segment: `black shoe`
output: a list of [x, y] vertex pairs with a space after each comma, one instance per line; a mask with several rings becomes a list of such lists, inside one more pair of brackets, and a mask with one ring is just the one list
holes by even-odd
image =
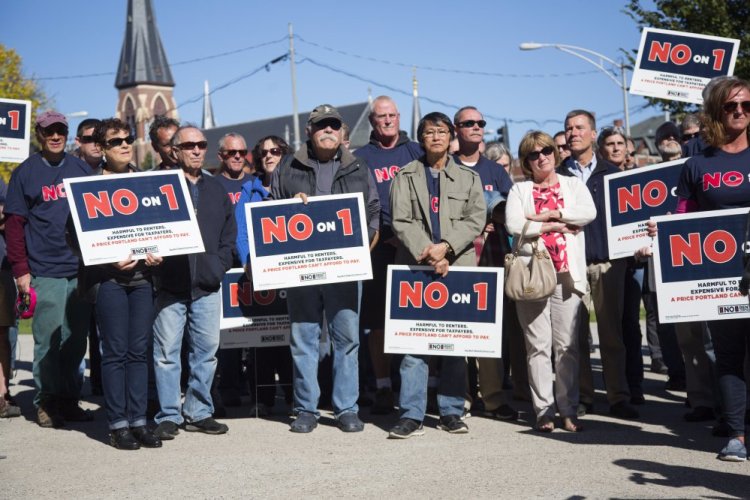
[[80, 407], [77, 401], [66, 401], [61, 403], [59, 408], [61, 415], [65, 421], [76, 422], [88, 422], [94, 420], [94, 416], [91, 412]]
[[620, 402], [610, 406], [609, 414], [617, 418], [626, 419], [628, 420], [638, 419], [640, 416], [638, 411], [625, 401]]
[[645, 404], [646, 401], [644, 396], [642, 392], [635, 392], [631, 391], [631, 395], [630, 402], [631, 405], [641, 405]]
[[290, 425], [290, 431], [297, 433], [309, 433], [313, 431], [318, 425], [316, 416], [312, 413], [308, 412], [300, 412], [297, 417]]
[[344, 432], [359, 432], [363, 431], [364, 427], [364, 423], [360, 420], [356, 412], [347, 412], [340, 415], [337, 419], [337, 426]]
[[652, 358], [652, 361], [650, 369], [651, 373], [664, 374], [668, 374], [668, 368], [664, 362], [662, 358]]
[[715, 418], [714, 410], [712, 408], [703, 406], [698, 406], [689, 412], [684, 414], [683, 417], [686, 421], [691, 422], [696, 422], [709, 421]]
[[388, 437], [394, 439], [406, 439], [413, 436], [420, 436], [424, 434], [424, 428], [422, 422], [407, 418], [402, 418], [390, 429]]
[[173, 422], [169, 421], [164, 421], [159, 423], [153, 432], [156, 437], [162, 440], [171, 440], [175, 438], [179, 433], [179, 429], [178, 425]]
[[667, 391], [675, 391], [682, 392], [686, 391], [686, 383], [685, 379], [677, 378], [669, 378], [664, 386]]
[[211, 417], [208, 417], [201, 420], [186, 423], [185, 430], [191, 432], [201, 432], [206, 434], [217, 435], [228, 432], [228, 426], [218, 422]]
[[394, 395], [392, 389], [387, 387], [384, 387], [376, 390], [373, 404], [370, 409], [370, 413], [376, 415], [384, 415], [392, 413], [394, 410]]
[[476, 414], [484, 417], [507, 421], [513, 421], [518, 420], [519, 416], [519, 412], [507, 404], [504, 404], [499, 407], [493, 410], [486, 410], [483, 412], [478, 412]]
[[127, 450], [136, 450], [140, 448], [140, 443], [138, 442], [129, 428], [126, 427], [110, 431], [110, 445], [118, 449]]
[[438, 427], [439, 428], [453, 434], [461, 434], [468, 433], [469, 429], [465, 422], [461, 420], [460, 416], [456, 415], [447, 415], [440, 417]]
[[162, 443], [161, 439], [154, 435], [154, 433], [149, 430], [147, 426], [142, 426], [134, 427], [130, 429], [132, 434], [139, 443], [143, 446], [149, 448], [157, 448], [162, 447]]
[[577, 408], [577, 415], [579, 418], [584, 416], [588, 414], [594, 414], [594, 408], [593, 403], [580, 402]]

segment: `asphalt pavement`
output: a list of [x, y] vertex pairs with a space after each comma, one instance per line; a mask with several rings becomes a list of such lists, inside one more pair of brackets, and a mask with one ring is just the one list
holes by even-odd
[[323, 412], [319, 427], [309, 435], [291, 434], [284, 408], [270, 418], [250, 418], [248, 405], [230, 409], [227, 435], [213, 436], [181, 431], [175, 440], [165, 442], [163, 448], [122, 451], [109, 446], [102, 397], [92, 397], [87, 386], [83, 406], [95, 411], [95, 422], [67, 424], [64, 429], [44, 429], [36, 426], [32, 404], [33, 382], [30, 374], [33, 345], [31, 335], [20, 336], [19, 362], [11, 390], [23, 408], [23, 417], [0, 421], [0, 499], [51, 498], [101, 499], [112, 498], [324, 498], [339, 497], [384, 498], [750, 498], [750, 463], [728, 463], [717, 460], [715, 455], [727, 440], [710, 436], [711, 423], [688, 423], [683, 420], [685, 393], [665, 391], [665, 375], [645, 374], [646, 405], [638, 407], [642, 418], [632, 422], [609, 417], [602, 387], [599, 353], [592, 355], [598, 387], [595, 414], [583, 417], [584, 432], [570, 433], [558, 429], [547, 435], [531, 430], [533, 419], [529, 402], [512, 402], [522, 413], [520, 421], [509, 423], [474, 416], [466, 419], [470, 432], [464, 435], [451, 435], [436, 428], [437, 420], [428, 416], [425, 435], [405, 440], [387, 440], [387, 429], [396, 421], [396, 415], [376, 417], [363, 408], [360, 415], [366, 423], [364, 432], [346, 435], [336, 428], [330, 412]]

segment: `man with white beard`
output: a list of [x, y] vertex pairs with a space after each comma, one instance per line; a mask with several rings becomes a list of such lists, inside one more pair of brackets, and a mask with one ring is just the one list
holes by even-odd
[[669, 161], [676, 160], [682, 157], [682, 147], [680, 141], [681, 136], [680, 131], [676, 124], [670, 121], [664, 123], [657, 128], [655, 135], [655, 142], [663, 161]]

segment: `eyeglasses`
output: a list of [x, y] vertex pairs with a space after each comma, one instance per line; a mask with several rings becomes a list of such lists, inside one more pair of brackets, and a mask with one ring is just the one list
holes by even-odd
[[700, 132], [695, 132], [693, 133], [687, 133], [682, 135], [682, 141], [688, 141], [700, 135]]
[[487, 125], [485, 120], [466, 120], [461, 122], [457, 123], [457, 126], [461, 128], [472, 128], [476, 125], [477, 125], [481, 128], [483, 128]]
[[429, 129], [431, 130], [424, 131], [423, 134], [424, 137], [435, 137], [444, 138], [450, 134], [450, 130], [446, 129]]
[[92, 135], [84, 135], [78, 137], [79, 142], [83, 144], [87, 144], [95, 142], [94, 136]]
[[527, 159], [530, 161], [535, 161], [539, 159], [540, 155], [549, 156], [554, 153], [554, 148], [551, 146], [547, 146], [538, 151], [533, 151], [528, 154]]
[[247, 154], [247, 149], [232, 149], [230, 150], [226, 150], [222, 152], [223, 155], [227, 157], [233, 157], [237, 155], [238, 154], [244, 158]]
[[106, 147], [111, 148], [117, 147], [121, 146], [124, 142], [130, 145], [135, 141], [135, 137], [131, 135], [123, 138], [113, 138], [106, 141]]
[[279, 148], [272, 148], [270, 149], [261, 149], [260, 152], [260, 156], [263, 157], [267, 156], [269, 153], [273, 156], [281, 156], [283, 151]]
[[201, 150], [206, 150], [208, 146], [208, 141], [199, 141], [197, 142], [184, 142], [176, 145], [177, 148], [184, 151], [191, 151], [197, 147]]
[[47, 127], [41, 129], [42, 136], [49, 137], [53, 135], [56, 134], [63, 136], [68, 136], [68, 128], [61, 124], [54, 124]]
[[743, 113], [750, 113], [750, 101], [744, 101], [740, 102], [734, 101], [730, 101], [723, 104], [722, 108], [725, 113], [731, 113], [736, 111], [740, 106]]
[[557, 144], [556, 147], [557, 147], [559, 151], [567, 151], [569, 148], [567, 144]]
[[324, 129], [329, 127], [333, 130], [340, 130], [343, 124], [339, 120], [333, 119], [325, 119], [314, 124], [314, 126], [319, 129]]

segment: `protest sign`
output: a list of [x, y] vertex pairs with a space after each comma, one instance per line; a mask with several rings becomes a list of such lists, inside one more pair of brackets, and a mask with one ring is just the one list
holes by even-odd
[[733, 74], [739, 46], [739, 40], [699, 34], [651, 28], [643, 28], [639, 50], [630, 86], [630, 93], [639, 95], [702, 104], [702, 89], [714, 77]]
[[31, 112], [31, 102], [27, 100], [21, 100], [0, 98], [0, 162], [20, 163], [29, 157]]
[[442, 278], [429, 266], [388, 266], [385, 332], [385, 352], [406, 354], [485, 357], [500, 358], [502, 349], [502, 306], [504, 269], [500, 268], [452, 267], [446, 277]]
[[632, 257], [635, 251], [642, 247], [651, 245], [651, 240], [646, 231], [646, 223], [651, 217], [674, 212], [677, 205], [676, 188], [685, 158], [674, 161], [633, 169], [605, 176], [605, 199], [608, 246], [610, 259]]
[[289, 344], [290, 324], [286, 306], [286, 290], [278, 290], [258, 291], [253, 289], [251, 282], [242, 268], [235, 268], [228, 271], [223, 278], [221, 287], [220, 348], [268, 347]]
[[245, 206], [250, 246], [250, 261], [255, 289], [262, 290], [344, 282], [372, 279], [372, 271], [368, 241], [367, 226], [362, 193], [309, 197], [306, 205], [299, 198], [259, 203], [250, 203]]
[[748, 209], [744, 208], [655, 217], [658, 229], [654, 250], [653, 264], [660, 322], [666, 323], [744, 318], [750, 318], [750, 302], [738, 292], [738, 285], [743, 269], [743, 256], [747, 249], [745, 232]]
[[105, 175], [64, 179], [65, 190], [83, 259], [86, 265], [109, 263], [122, 261], [131, 256], [135, 259], [142, 259], [149, 253], [164, 256], [204, 252], [204, 247], [183, 173], [179, 170]]

